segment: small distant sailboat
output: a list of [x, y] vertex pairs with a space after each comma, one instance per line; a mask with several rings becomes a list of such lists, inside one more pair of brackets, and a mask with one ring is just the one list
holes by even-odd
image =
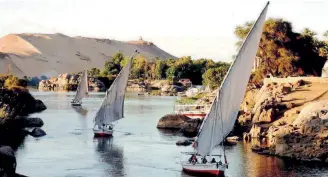
[[[221, 143], [223, 144], [224, 139], [232, 130], [238, 114], [244, 96], [251, 72], [254, 59], [256, 55], [261, 37], [269, 2], [268, 2], [250, 31], [247, 36], [237, 55], [223, 81], [215, 99], [213, 102], [209, 112], [206, 116], [196, 138], [195, 142], [193, 146], [196, 152], [188, 152], [184, 153], [192, 156], [189, 159], [181, 162], [182, 167], [185, 172], [193, 174], [209, 175], [222, 176], [228, 167], [224, 146], [222, 144], [223, 154], [213, 155], [212, 150]], [[198, 161], [197, 156], [202, 158], [202, 160]], [[224, 159], [224, 163], [221, 162], [222, 155]], [[219, 162], [214, 158], [219, 157]]]
[[[101, 106], [96, 114], [95, 118], [94, 120], [95, 124], [93, 129], [95, 136], [111, 136], [113, 132], [113, 122], [118, 120], [124, 117], [124, 101], [125, 93], [128, 81], [128, 79], [132, 65], [132, 60], [134, 57], [133, 55], [129, 60], [126, 66], [123, 67], [118, 75], [110, 87], [106, 92], [106, 95], [103, 101]], [[134, 52], [138, 54], [138, 51]]]
[[88, 80], [87, 76], [88, 78], [87, 68], [85, 68], [85, 69], [82, 73], [80, 82], [77, 89], [76, 94], [74, 98], [71, 103], [72, 106], [81, 106], [82, 102], [82, 100], [86, 95], [87, 97], [88, 91]]

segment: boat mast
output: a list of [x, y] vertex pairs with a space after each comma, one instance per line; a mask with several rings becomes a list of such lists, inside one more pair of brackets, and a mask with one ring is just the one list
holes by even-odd
[[[217, 106], [215, 106], [215, 120], [214, 118], [213, 123], [211, 137], [210, 147], [212, 147], [213, 141], [214, 131], [215, 133], [214, 129], [215, 130], [216, 121], [217, 117]], [[210, 161], [212, 158], [212, 151], [210, 151]], [[218, 103], [218, 95], [215, 101]]]
[[[220, 112], [220, 118], [221, 124], [222, 138], [223, 138], [221, 143], [222, 143], [223, 152], [224, 160], [225, 164], [227, 162], [226, 157], [224, 144], [224, 140], [225, 136], [224, 138], [223, 123], [222, 116], [222, 112]], [[218, 98], [221, 94], [221, 88], [219, 92], [218, 91], [219, 95]], [[221, 107], [221, 103], [220, 106], [220, 111], [222, 108]]]

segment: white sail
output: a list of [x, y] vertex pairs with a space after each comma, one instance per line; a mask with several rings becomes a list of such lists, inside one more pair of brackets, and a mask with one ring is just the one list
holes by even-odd
[[120, 72], [112, 84], [110, 88], [106, 91], [106, 95], [101, 106], [96, 115], [95, 120], [95, 124], [99, 126], [101, 126], [104, 124], [111, 124], [111, 123], [120, 119], [123, 118], [124, 110], [123, 111], [124, 106], [124, 102], [125, 92], [127, 85], [129, 75], [132, 64], [132, 58], [131, 58], [128, 63]]
[[244, 96], [251, 72], [254, 59], [257, 52], [266, 16], [268, 5], [268, 3], [251, 29], [241, 47], [224, 80], [221, 85], [219, 92], [212, 105], [210, 111], [204, 120], [197, 137], [195, 146], [197, 153], [204, 156], [209, 154], [215, 146], [219, 145], [223, 140], [232, 130], [238, 114]]
[[76, 94], [73, 100], [73, 101], [78, 102], [80, 102], [83, 98], [84, 97], [88, 94], [88, 80], [87, 69], [85, 69], [82, 73], [79, 85], [78, 86]]

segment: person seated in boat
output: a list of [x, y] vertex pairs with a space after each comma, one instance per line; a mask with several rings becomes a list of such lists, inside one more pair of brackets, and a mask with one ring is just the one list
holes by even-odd
[[70, 103], [77, 104], [82, 104], [82, 101], [78, 101], [74, 100]]
[[189, 160], [191, 161], [189, 162], [194, 164], [197, 163], [198, 160], [197, 159], [196, 155], [194, 153]]
[[112, 127], [109, 125], [107, 125], [107, 129], [110, 130], [112, 130]]
[[216, 163], [216, 162], [215, 158], [212, 158], [211, 163]]
[[205, 155], [202, 159], [202, 163], [205, 164], [207, 163], [207, 160]]
[[221, 160], [217, 163], [220, 165], [222, 165], [223, 164]]
[[189, 163], [191, 163], [193, 159], [193, 155], [194, 156], [193, 154], [189, 159], [189, 161], [188, 159]]

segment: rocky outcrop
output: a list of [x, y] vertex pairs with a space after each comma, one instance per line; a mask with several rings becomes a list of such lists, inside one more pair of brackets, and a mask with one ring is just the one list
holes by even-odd
[[0, 175], [3, 177], [12, 177], [16, 176], [16, 172], [15, 174], [16, 168], [16, 160], [14, 152], [12, 148], [8, 146], [1, 146], [0, 149]]
[[187, 119], [181, 126], [181, 130], [185, 135], [190, 136], [196, 136], [200, 127], [202, 123], [202, 120], [200, 119]]
[[[76, 91], [78, 84], [80, 81], [80, 74], [72, 74], [64, 73], [66, 74], [61, 74], [57, 77], [52, 78], [48, 80], [41, 80], [39, 84], [39, 90], [42, 91]], [[92, 91], [105, 91], [106, 89], [105, 84], [101, 81], [97, 79], [92, 77], [88, 77], [88, 82], [89, 90]]]
[[304, 107], [301, 112], [297, 118], [292, 124], [279, 126], [272, 126], [268, 132], [269, 145], [272, 153], [279, 156], [288, 157], [303, 160], [311, 160], [320, 161], [324, 162], [328, 160], [328, 101], [320, 101], [318, 102], [311, 103]]
[[23, 129], [28, 128], [39, 127], [43, 126], [43, 121], [39, 118], [26, 118], [29, 114], [41, 111], [46, 109], [46, 107], [41, 100], [37, 100], [25, 89], [20, 89], [0, 89], [0, 145], [8, 145], [14, 148], [14, 149], [18, 147], [21, 142], [28, 133]]
[[45, 131], [44, 131], [40, 128], [34, 128], [29, 134], [34, 137], [41, 137], [46, 135]]
[[268, 83], [259, 90], [253, 98], [255, 104], [247, 109], [242, 109], [247, 111], [241, 111], [237, 124], [247, 127], [243, 136], [245, 141], [258, 141], [262, 143], [261, 145], [253, 145], [252, 150], [261, 154], [270, 154], [300, 160], [328, 162], [328, 104], [326, 92], [321, 82], [317, 87], [314, 83], [305, 83], [302, 79], [294, 83]]
[[164, 96], [176, 96], [178, 92], [184, 91], [184, 88], [176, 85], [163, 85], [165, 86], [161, 87], [161, 93], [162, 91], [161, 95]]
[[187, 117], [183, 115], [177, 114], [170, 114], [163, 116], [159, 121], [156, 128], [165, 129], [174, 129], [179, 130], [183, 133], [188, 136], [192, 136], [196, 135], [200, 126], [202, 122], [202, 120], [200, 119], [192, 119]]
[[158, 121], [157, 128], [168, 129], [178, 129], [180, 130], [183, 124], [188, 120], [190, 120], [191, 119], [183, 115], [175, 114], [169, 114], [164, 116]]

